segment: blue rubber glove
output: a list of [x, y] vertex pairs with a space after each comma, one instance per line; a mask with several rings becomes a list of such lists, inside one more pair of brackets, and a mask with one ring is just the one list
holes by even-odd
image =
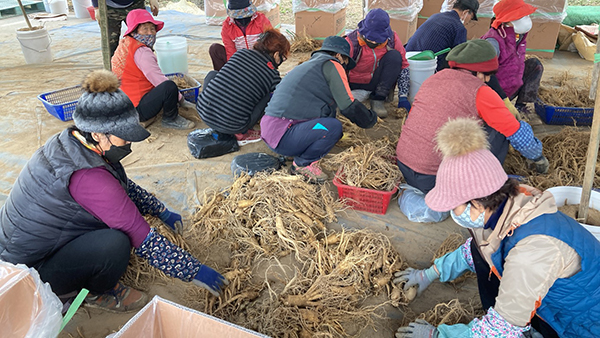
[[165, 208], [165, 210], [160, 213], [158, 217], [160, 218], [162, 222], [170, 228], [174, 233], [182, 235], [183, 233], [183, 227], [182, 218], [179, 214], [172, 212]]
[[398, 106], [398, 108], [405, 108], [407, 112], [409, 112], [411, 108], [411, 105], [407, 98], [408, 97], [401, 96], [403, 97], [399, 97]]
[[201, 265], [200, 269], [192, 281], [196, 285], [204, 288], [212, 294], [217, 297], [219, 297], [223, 285], [228, 285], [229, 283], [226, 278], [219, 273], [213, 269], [205, 265]]

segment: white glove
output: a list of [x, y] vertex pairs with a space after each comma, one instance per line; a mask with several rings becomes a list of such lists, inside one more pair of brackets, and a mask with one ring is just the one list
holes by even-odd
[[433, 266], [425, 270], [419, 270], [412, 268], [408, 268], [402, 271], [396, 272], [394, 276], [397, 277], [393, 281], [394, 284], [396, 284], [404, 282], [404, 291], [406, 291], [413, 286], [418, 285], [418, 296], [435, 280], [439, 278], [439, 274], [435, 270]]
[[395, 333], [396, 338], [438, 338], [438, 331], [436, 327], [430, 324], [426, 321], [421, 319], [416, 319], [415, 322], [411, 322], [408, 327], [402, 327], [398, 328], [396, 335]]

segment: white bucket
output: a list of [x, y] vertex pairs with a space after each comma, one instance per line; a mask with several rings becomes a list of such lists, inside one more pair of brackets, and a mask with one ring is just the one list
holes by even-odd
[[89, 12], [86, 8], [92, 5], [91, 0], [72, 0], [73, 7], [76, 18], [90, 18], [90, 16]]
[[179, 73], [186, 74], [188, 70], [187, 53], [188, 52], [187, 41], [185, 37], [177, 36], [169, 36], [157, 38], [154, 48], [156, 52], [159, 66], [164, 74]]
[[18, 39], [27, 64], [51, 63], [53, 59], [50, 47], [51, 40], [45, 27], [37, 30], [29, 31], [17, 30], [17, 39]]
[[48, 0], [50, 8], [52, 14], [68, 14], [68, 5], [66, 0]]
[[410, 75], [410, 79], [409, 100], [412, 103], [416, 94], [423, 83], [427, 78], [434, 74], [437, 66], [437, 56], [432, 60], [410, 60], [409, 57], [413, 56], [419, 53], [421, 53], [417, 51], [411, 52], [406, 52], [406, 57], [409, 64]]
[[[554, 195], [555, 200], [558, 207], [565, 205], [565, 200], [567, 205], [574, 204], [580, 204], [581, 201], [582, 187], [560, 186], [558, 187], [553, 187], [546, 190]], [[596, 210], [600, 210], [600, 192], [592, 191], [589, 203], [589, 207]], [[596, 226], [588, 225], [580, 223], [583, 227], [589, 231], [600, 241], [600, 226]]]

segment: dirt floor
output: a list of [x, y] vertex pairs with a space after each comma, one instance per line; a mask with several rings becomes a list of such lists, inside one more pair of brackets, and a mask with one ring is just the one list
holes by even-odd
[[[3, 136], [0, 140], [0, 205], [4, 201], [21, 169], [34, 152], [52, 135], [59, 132], [71, 124], [51, 117], [37, 98], [39, 94], [79, 84], [82, 78], [91, 71], [102, 68], [99, 35], [95, 22], [70, 16], [67, 21], [45, 23], [52, 38], [53, 63], [45, 65], [26, 65], [14, 33], [16, 29], [24, 26], [22, 18], [0, 19], [0, 43], [3, 47], [0, 85], [0, 131]], [[204, 190], [210, 188], [223, 188], [232, 182], [230, 164], [233, 157], [241, 153], [260, 152], [273, 153], [261, 142], [242, 147], [240, 152], [210, 159], [197, 160], [191, 156], [186, 143], [187, 131], [175, 131], [161, 128], [160, 121], [147, 128], [153, 134], [148, 140], [132, 145], [133, 153], [123, 161], [129, 177], [164, 201], [170, 209], [180, 211], [188, 221], [199, 205]], [[427, 268], [434, 252], [449, 234], [458, 232], [468, 235], [450, 219], [438, 224], [423, 224], [411, 223], [401, 213], [394, 198], [386, 215], [377, 215], [349, 210], [341, 214], [337, 224], [328, 224], [330, 228], [367, 228], [387, 235], [395, 248], [414, 267]], [[189, 46], [189, 74], [200, 81], [211, 68], [208, 50], [210, 44], [220, 41], [220, 28], [205, 26], [203, 17], [193, 17], [164, 12], [158, 18], [166, 21], [165, 30], [160, 34], [179, 34], [187, 37]], [[80, 309], [59, 337], [103, 337], [119, 329], [134, 313], [116, 314], [90, 309]], [[477, 296], [476, 282], [471, 278], [459, 289], [436, 282], [409, 306], [412, 312], [421, 313], [436, 304], [458, 298], [466, 302]], [[567, 69], [575, 76], [574, 81], [580, 81], [591, 71], [592, 65], [574, 54], [560, 52], [551, 60], [545, 60], [544, 80], [549, 80]], [[377, 319], [375, 328], [368, 328], [362, 332], [361, 337], [392, 337], [404, 315], [396, 308], [387, 305], [384, 318]], [[183, 282], [174, 280], [168, 283], [158, 283], [149, 289], [149, 294], [182, 303]], [[372, 138], [391, 136], [399, 130], [402, 120], [401, 115], [392, 115], [369, 133]], [[282, 76], [294, 67], [299, 60], [307, 59], [307, 53], [293, 56], [281, 67]], [[555, 132], [560, 128], [537, 123], [534, 127], [537, 135]], [[205, 127], [194, 110], [183, 110], [181, 114], [195, 121], [200, 129]], [[201, 261], [214, 261], [217, 269], [220, 261], [228, 257], [211, 257], [207, 254]], [[370, 300], [374, 303], [386, 300], [382, 298]]]

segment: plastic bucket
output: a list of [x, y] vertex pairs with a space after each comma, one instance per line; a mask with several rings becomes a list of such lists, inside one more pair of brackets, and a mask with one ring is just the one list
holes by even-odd
[[43, 0], [43, 3], [45, 12], [50, 13], [51, 13], [51, 10], [48, 0]]
[[67, 1], [65, 0], [48, 0], [50, 8], [52, 14], [68, 14], [68, 8]]
[[164, 74], [177, 73], [181, 73], [186, 74], [188, 71], [187, 52], [188, 50], [186, 37], [178, 36], [169, 36], [157, 38], [154, 48], [156, 52], [159, 66]]
[[[566, 204], [580, 204], [581, 199], [582, 187], [558, 186], [560, 187], [553, 187], [546, 190], [554, 195], [555, 200], [558, 207], [560, 207]], [[589, 207], [600, 211], [600, 193], [596, 191], [592, 191], [589, 203]], [[600, 226], [595, 226], [579, 223], [589, 231], [600, 241]]]
[[46, 29], [44, 28], [30, 31], [21, 30], [17, 30], [17, 38], [19, 42], [27, 64], [51, 63], [53, 59], [50, 47], [51, 40]]
[[437, 56], [432, 60], [411, 60], [408, 58], [421, 52], [419, 51], [414, 51], [412, 52], [406, 52], [406, 57], [409, 64], [410, 76], [410, 80], [409, 101], [413, 102], [415, 96], [423, 82], [429, 77], [434, 74], [437, 66]]
[[76, 18], [90, 18], [90, 14], [86, 8], [92, 5], [91, 0], [72, 0], [73, 7]]

